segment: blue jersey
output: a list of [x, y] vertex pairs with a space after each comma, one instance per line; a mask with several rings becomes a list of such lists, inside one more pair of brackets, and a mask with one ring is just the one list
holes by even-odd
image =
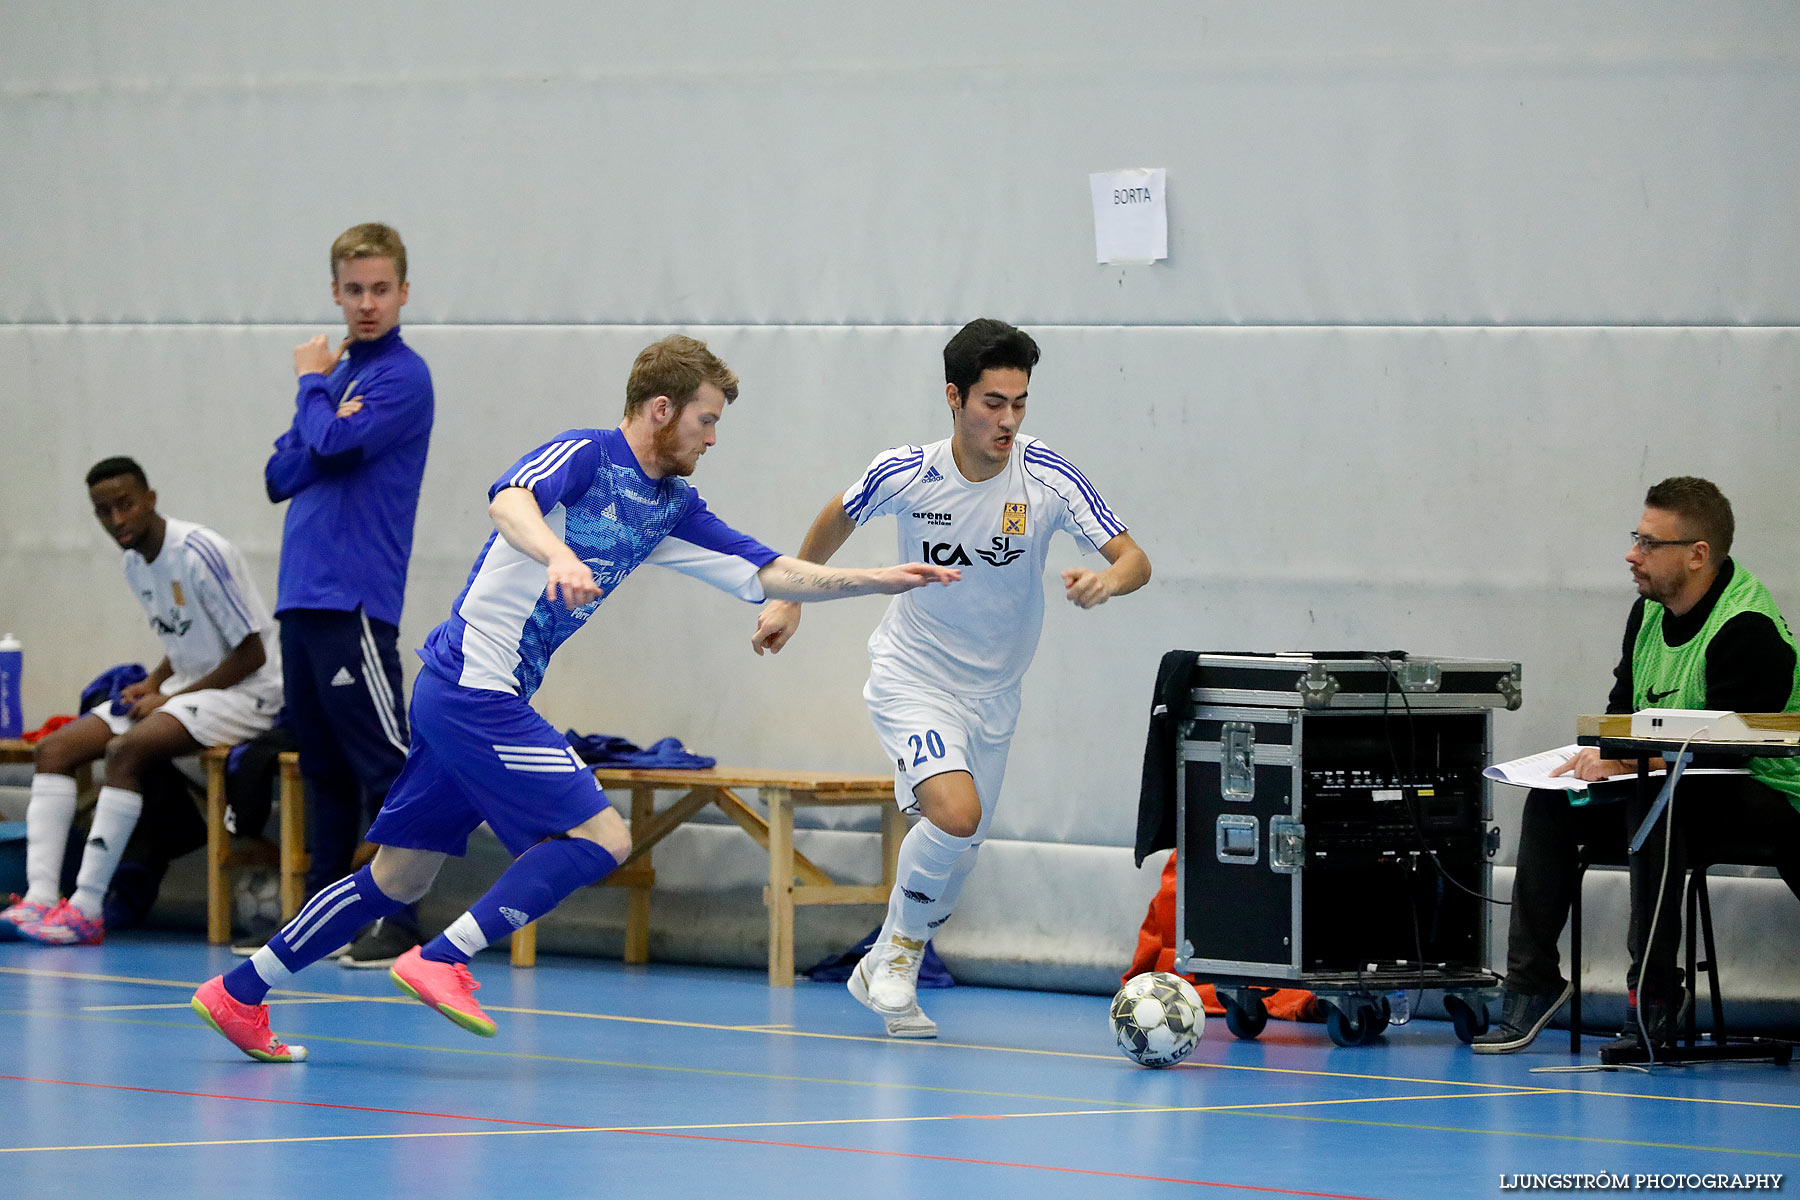
[[[264, 474], [271, 501], [292, 500], [285, 517], [276, 611], [311, 609], [352, 612], [361, 607], [369, 617], [395, 625], [399, 624], [418, 502], [434, 413], [433, 385], [425, 361], [401, 341], [398, 327], [376, 341], [352, 343], [328, 375], [310, 374], [300, 377], [294, 421], [277, 442]], [[348, 418], [336, 416], [339, 404], [360, 397], [364, 408]]]
[[548, 525], [592, 571], [603, 597], [574, 610], [546, 595], [547, 569], [496, 534], [490, 535], [449, 618], [430, 633], [420, 654], [428, 669], [466, 688], [511, 692], [527, 700], [538, 688], [553, 652], [585, 623], [603, 600], [638, 566], [646, 562], [679, 570], [754, 603], [765, 599], [757, 572], [778, 556], [776, 551], [730, 528], [711, 513], [696, 490], [679, 477], [648, 478], [619, 430], [571, 430], [523, 457], [488, 490], [490, 499], [505, 488], [520, 487], [531, 490]]

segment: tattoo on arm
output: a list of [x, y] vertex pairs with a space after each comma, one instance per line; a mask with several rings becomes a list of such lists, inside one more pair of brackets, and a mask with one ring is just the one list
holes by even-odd
[[843, 592], [854, 590], [856, 583], [852, 578], [841, 572], [822, 571], [812, 574], [804, 573], [791, 567], [785, 567], [781, 573], [783, 582], [818, 593]]

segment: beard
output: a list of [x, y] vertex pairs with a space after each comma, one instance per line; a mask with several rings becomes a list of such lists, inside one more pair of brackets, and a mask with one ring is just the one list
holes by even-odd
[[697, 466], [697, 455], [693, 462], [684, 461], [679, 454], [678, 420], [671, 422], [655, 432], [652, 438], [652, 449], [657, 470], [662, 474], [684, 477], [691, 475]]

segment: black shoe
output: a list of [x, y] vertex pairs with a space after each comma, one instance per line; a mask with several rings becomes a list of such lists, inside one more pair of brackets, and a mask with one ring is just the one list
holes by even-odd
[[411, 931], [383, 919], [379, 919], [363, 931], [337, 959], [340, 965], [353, 968], [380, 969], [390, 968], [402, 954], [420, 944], [418, 936]]
[[1619, 1038], [1600, 1047], [1602, 1062], [1633, 1061], [1647, 1057], [1644, 1039], [1645, 1030], [1649, 1033], [1651, 1047], [1659, 1053], [1673, 1049], [1677, 1038], [1685, 1024], [1692, 1002], [1692, 995], [1684, 985], [1679, 985], [1679, 1004], [1672, 1014], [1667, 1005], [1647, 994], [1643, 997], [1642, 1024], [1639, 1019], [1639, 993], [1633, 988], [1629, 993], [1624, 1025]]
[[1508, 988], [1504, 992], [1501, 1016], [1498, 1023], [1485, 1033], [1477, 1036], [1470, 1044], [1474, 1052], [1485, 1054], [1506, 1054], [1523, 1050], [1533, 1042], [1552, 1017], [1573, 995], [1573, 985], [1565, 982], [1557, 990], [1541, 993], [1523, 993]]

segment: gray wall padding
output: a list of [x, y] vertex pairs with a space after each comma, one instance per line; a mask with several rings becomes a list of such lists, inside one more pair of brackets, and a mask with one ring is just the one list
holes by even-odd
[[[1711, 475], [1737, 504], [1741, 559], [1800, 611], [1791, 526], [1800, 330], [1800, 10], [1782, 4], [1523, 4], [1421, 20], [1418, 5], [1147, 3], [1118, 13], [1067, 0], [1031, 7], [927, 1], [902, 8], [530, 4], [498, 10], [342, 0], [299, 9], [0, 4], [0, 380], [0, 624], [26, 643], [28, 713], [47, 717], [101, 666], [156, 654], [78, 485], [93, 460], [126, 451], [145, 461], [168, 512], [211, 524], [238, 543], [272, 594], [281, 514], [262, 500], [259, 467], [291, 408], [290, 347], [334, 325], [325, 262], [329, 238], [354, 220], [388, 219], [406, 233], [414, 266], [406, 335], [432, 364], [440, 404], [401, 639], [410, 648], [445, 614], [486, 531], [483, 490], [514, 455], [572, 425], [613, 423], [634, 351], [675, 327], [706, 336], [746, 380], [696, 481], [717, 511], [784, 548], [882, 446], [944, 434], [937, 352], [950, 329], [981, 313], [1031, 327], [1045, 347], [1027, 426], [1084, 467], [1150, 554], [1157, 574], [1145, 593], [1085, 614], [1052, 599], [994, 836], [944, 948], [983, 978], [1096, 987], [1124, 954], [1155, 879], [1128, 866], [1140, 747], [1154, 665], [1163, 650], [1366, 646], [1523, 661], [1527, 704], [1495, 719], [1496, 750], [1510, 756], [1567, 741], [1575, 714], [1601, 708], [1631, 590], [1620, 558], [1644, 486], [1670, 473]], [[540, 702], [557, 724], [648, 739], [672, 734], [728, 763], [882, 770], [859, 696], [875, 599], [813, 609], [795, 645], [774, 661], [748, 654], [752, 610], [685, 580], [645, 572], [556, 660]], [[1125, 165], [1168, 168], [1171, 258], [1153, 267], [1095, 266], [1085, 174]], [[754, 888], [762, 855], [731, 831], [697, 831], [669, 845], [667, 873], [691, 852], [732, 889]], [[742, 905], [722, 893], [663, 943], [684, 957], [743, 957]], [[859, 533], [844, 562], [893, 562], [892, 531]], [[1517, 802], [1495, 797], [1509, 849]], [[867, 926], [875, 912], [804, 917]], [[1760, 924], [1792, 917], [1757, 899]]]

